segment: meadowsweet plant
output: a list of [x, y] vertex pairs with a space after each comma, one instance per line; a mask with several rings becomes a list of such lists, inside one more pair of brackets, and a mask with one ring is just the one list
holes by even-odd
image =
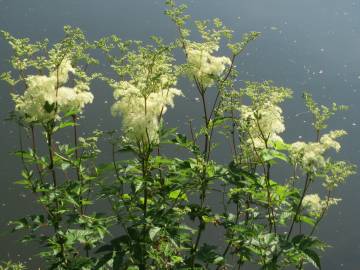
[[[89, 254], [90, 250], [100, 242], [107, 232], [107, 224], [110, 218], [101, 216], [97, 213], [87, 211], [87, 206], [92, 203], [93, 197], [92, 190], [96, 184], [97, 169], [92, 165], [99, 152], [96, 142], [100, 133], [96, 132], [90, 137], [78, 137], [78, 128], [77, 119], [81, 117], [86, 105], [92, 103], [93, 95], [90, 91], [90, 82], [96, 75], [87, 75], [86, 66], [97, 62], [87, 52], [94, 46], [87, 42], [83, 33], [78, 28], [64, 27], [65, 35], [64, 39], [50, 47], [47, 40], [35, 43], [31, 43], [29, 39], [18, 39], [5, 32], [1, 32], [10, 45], [14, 53], [10, 61], [13, 72], [2, 73], [2, 78], [9, 83], [13, 90], [12, 95], [15, 107], [11, 117], [21, 128], [26, 133], [26, 138], [20, 133], [20, 150], [15, 153], [21, 158], [23, 164], [22, 179], [17, 182], [34, 195], [34, 200], [41, 206], [42, 212], [32, 213], [28, 216], [12, 222], [14, 230], [26, 230], [26, 235], [22, 241], [36, 241], [43, 247], [40, 255], [45, 261], [48, 269], [89, 269], [93, 260]], [[69, 141], [64, 140], [64, 131], [72, 128], [71, 134], [73, 138]]]
[[[348, 162], [335, 160], [334, 155], [341, 150], [340, 138], [346, 135], [346, 130], [328, 130], [328, 120], [338, 111], [343, 111], [347, 107], [334, 104], [329, 107], [317, 104], [309, 93], [304, 94], [305, 105], [313, 119], [314, 141], [286, 141], [283, 136], [287, 129], [281, 103], [292, 97], [291, 89], [277, 86], [271, 81], [255, 82], [242, 80], [235, 64], [249, 44], [259, 37], [259, 32], [248, 32], [240, 39], [218, 19], [192, 22], [186, 11], [186, 6], [168, 0], [166, 14], [173, 23], [179, 37], [167, 44], [160, 37], [151, 37], [150, 42], [123, 40], [115, 35], [92, 42], [87, 41], [83, 33], [77, 28], [65, 27], [65, 38], [51, 47], [48, 40], [32, 43], [27, 39], [18, 39], [5, 32], [1, 32], [14, 51], [11, 61], [12, 72], [5, 72], [0, 77], [10, 85], [14, 108], [10, 118], [20, 126], [20, 150], [16, 152], [23, 164], [22, 179], [17, 182], [30, 192], [43, 210], [11, 222], [12, 228], [26, 231], [24, 241], [34, 241], [40, 245], [44, 269], [122, 269], [126, 270], [175, 269], [249, 269], [255, 265], [269, 270], [295, 268], [302, 269], [309, 264], [321, 270], [321, 253], [328, 245], [315, 235], [319, 225], [325, 217], [328, 209], [342, 201], [336, 195], [336, 188], [355, 172], [355, 166]], [[94, 131], [89, 137], [79, 137], [79, 119], [83, 118], [95, 95], [91, 82], [95, 79], [101, 81], [112, 90], [114, 99], [107, 112], [118, 119], [118, 125], [111, 131]], [[184, 135], [174, 125], [165, 123], [166, 115], [185, 94], [183, 80], [188, 80], [200, 102], [199, 127], [189, 120], [189, 130]], [[92, 56], [94, 51], [102, 52], [111, 73], [90, 73], [88, 68], [99, 62]], [[216, 152], [228, 152], [228, 144], [231, 149], [227, 162], [221, 164], [215, 160]], [[101, 151], [98, 146], [99, 139], [109, 144], [111, 151]], [[22, 265], [9, 264], [6, 269], [23, 269]], [[178, 61], [174, 55], [179, 51], [183, 53], [183, 62]], [[100, 164], [97, 158], [101, 153], [107, 162]], [[228, 141], [227, 145], [219, 145], [219, 137]], [[71, 135], [70, 142], [64, 134]]]

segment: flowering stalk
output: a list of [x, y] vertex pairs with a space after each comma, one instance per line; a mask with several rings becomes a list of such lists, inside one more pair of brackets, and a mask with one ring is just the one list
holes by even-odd
[[[217, 105], [220, 94], [220, 91], [218, 90], [215, 100], [211, 108], [210, 115], [207, 109], [206, 92], [208, 87], [212, 86], [214, 82], [213, 77], [215, 76], [219, 77], [225, 69], [227, 63], [233, 65], [235, 57], [233, 57], [231, 62], [227, 57], [215, 57], [210, 54], [217, 49], [217, 45], [213, 44], [197, 44], [189, 42], [185, 39], [184, 32], [181, 25], [177, 23], [180, 39], [189, 67], [189, 74], [193, 81], [195, 82], [196, 88], [200, 96], [203, 110], [203, 117], [206, 131], [204, 135], [204, 146], [203, 155], [204, 163], [202, 167], [202, 172], [200, 176], [201, 191], [200, 198], [200, 209], [203, 209], [206, 198], [206, 192], [208, 187], [207, 170], [207, 166], [210, 158], [211, 148], [211, 140], [214, 128], [213, 123], [210, 128], [211, 121]], [[206, 224], [199, 215], [199, 223], [195, 242], [190, 252], [190, 264], [193, 269], [196, 255], [202, 234], [206, 227]], [[230, 67], [225, 77], [223, 82], [226, 81], [231, 72], [232, 67]]]
[[43, 184], [44, 182], [42, 169], [41, 169], [39, 164], [38, 163], [37, 154], [36, 141], [34, 127], [33, 125], [30, 125], [31, 132], [32, 148], [34, 156], [36, 162], [36, 166], [41, 183]]
[[328, 209], [329, 209], [330, 203], [331, 190], [328, 190], [327, 197], [325, 204], [325, 208], [324, 206], [323, 209], [320, 215], [317, 219], [309, 235], [312, 236], [315, 232], [319, 224], [324, 217]]
[[76, 163], [75, 161], [76, 166], [76, 170], [77, 180], [80, 184], [80, 193], [79, 197], [80, 207], [80, 215], [84, 215], [84, 210], [82, 193], [83, 183], [83, 178], [82, 178], [80, 170], [81, 166], [81, 160], [79, 160], [78, 145], [77, 123], [77, 116], [78, 115], [74, 114], [71, 116], [73, 121], [74, 142], [75, 151], [75, 155]]
[[269, 221], [270, 222], [269, 227], [269, 231], [271, 232], [273, 227], [275, 233], [277, 232], [275, 215], [274, 212], [274, 208], [272, 205], [271, 193], [270, 178], [270, 170], [271, 166], [269, 162], [266, 163], [265, 175], [266, 175], [265, 177], [267, 192], [268, 207]]
[[49, 158], [50, 162], [48, 168], [50, 171], [52, 175], [53, 184], [56, 189], [57, 185], [57, 178], [54, 166], [54, 156], [53, 141], [52, 136], [53, 138], [53, 127], [49, 126], [51, 127], [46, 128], [47, 148], [48, 148]]
[[306, 176], [305, 182], [302, 194], [300, 198], [300, 200], [298, 204], [294, 215], [291, 223], [289, 231], [288, 231], [286, 239], [288, 240], [290, 237], [295, 223], [300, 213], [302, 206], [304, 198], [307, 192], [311, 182], [311, 178], [309, 173], [307, 173]]
[[144, 222], [142, 234], [142, 239], [143, 243], [142, 246], [143, 246], [141, 258], [142, 259], [140, 267], [140, 270], [146, 270], [147, 268], [147, 259], [145, 253], [146, 255], [146, 244], [145, 246], [147, 235], [147, 229], [148, 199], [148, 173], [149, 175], [148, 168], [148, 161], [150, 153], [149, 152], [144, 154], [144, 156], [141, 156], [140, 159], [141, 164], [143, 181], [144, 185], [143, 195], [144, 197], [143, 212], [143, 222]]

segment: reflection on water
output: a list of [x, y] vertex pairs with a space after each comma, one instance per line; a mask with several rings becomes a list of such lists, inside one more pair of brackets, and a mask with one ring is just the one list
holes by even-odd
[[[292, 141], [297, 140], [300, 133], [305, 139], [310, 137], [310, 120], [304, 109], [300, 94], [305, 90], [309, 90], [319, 102], [328, 104], [335, 101], [340, 104], [350, 105], [351, 109], [334, 119], [331, 127], [346, 129], [349, 133], [343, 144], [343, 150], [339, 157], [359, 164], [360, 106], [360, 28], [360, 2], [347, 0], [304, 0], [300, 1], [286, 0], [196, 0], [188, 0], [189, 11], [194, 18], [205, 18], [220, 17], [240, 35], [247, 31], [259, 31], [263, 33], [261, 38], [251, 45], [238, 63], [241, 79], [254, 80], [272, 80], [278, 85], [282, 85], [292, 88], [296, 97], [285, 106], [287, 122], [287, 140]], [[66, 24], [81, 27], [88, 35], [89, 40], [97, 39], [104, 35], [117, 34], [123, 38], [144, 39], [153, 34], [163, 35], [167, 41], [173, 39], [176, 34], [173, 26], [163, 14], [163, 1], [135, 0], [77, 0], [48, 1], [44, 0], [0, 0], [0, 28], [10, 32], [18, 37], [27, 36], [34, 40], [47, 37], [56, 42], [62, 35], [62, 27]], [[358, 241], [360, 234], [358, 227], [360, 220], [357, 210], [360, 200], [358, 196], [360, 185], [355, 176], [345, 185], [339, 189], [338, 195], [343, 197], [343, 202], [331, 211], [320, 230], [321, 236], [334, 246], [323, 256], [323, 269], [356, 269], [359, 264], [357, 260], [360, 251]], [[14, 184], [20, 164], [17, 159], [7, 154], [16, 148], [18, 131], [14, 125], [4, 121], [1, 125], [0, 140], [0, 178], [2, 182], [0, 192], [0, 226], [4, 227], [9, 219], [21, 216], [31, 211], [35, 206], [28, 202], [32, 200]], [[82, 124], [84, 132], [96, 128], [111, 129], [120, 123], [110, 117], [109, 107], [112, 101], [111, 90], [100, 82], [96, 82], [93, 87], [97, 102], [87, 110], [87, 117]], [[197, 101], [191, 87], [184, 82], [180, 87], [187, 95], [186, 99], [180, 100], [176, 109], [170, 112], [167, 119], [171, 125], [177, 125], [183, 122], [182, 116], [195, 117], [198, 111]], [[14, 241], [14, 236], [3, 235], [0, 239], [0, 261], [8, 258], [25, 261], [34, 259], [29, 257], [33, 250], [21, 247]], [[0, 118], [4, 119], [11, 107], [8, 88], [0, 82]], [[10, 51], [5, 46], [0, 46], [1, 61], [0, 72], [8, 69], [7, 61]], [[226, 159], [219, 150], [218, 159]]]

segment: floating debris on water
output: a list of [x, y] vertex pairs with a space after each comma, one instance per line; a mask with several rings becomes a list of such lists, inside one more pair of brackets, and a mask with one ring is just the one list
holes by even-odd
[[288, 59], [289, 62], [295, 64], [296, 64], [296, 61], [293, 59]]

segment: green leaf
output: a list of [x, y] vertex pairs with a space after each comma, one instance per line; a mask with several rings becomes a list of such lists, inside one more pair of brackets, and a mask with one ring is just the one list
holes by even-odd
[[314, 251], [309, 249], [306, 249], [302, 251], [307, 255], [307, 257], [308, 261], [312, 264], [317, 268], [321, 270], [321, 264], [319, 255]]
[[108, 262], [113, 258], [113, 253], [111, 252], [112, 253], [108, 253], [103, 256], [97, 263], [93, 269], [94, 270], [98, 270], [100, 269]]
[[306, 236], [302, 234], [301, 234], [294, 236], [292, 239], [292, 243], [295, 244], [299, 244]]
[[77, 207], [79, 207], [79, 205], [77, 201], [75, 201], [77, 200], [73, 198], [70, 194], [66, 194], [66, 198], [69, 203], [75, 205]]
[[126, 269], [129, 270], [139, 270], [139, 267], [137, 266], [130, 266]]
[[315, 220], [309, 217], [305, 216], [303, 216], [303, 215], [299, 217], [300, 221], [301, 221], [310, 225], [313, 226], [315, 225]]
[[205, 223], [215, 223], [216, 219], [217, 221], [216, 217], [212, 216], [209, 216], [203, 215], [202, 218]]
[[64, 172], [65, 171], [70, 167], [70, 163], [65, 162], [61, 164], [61, 168]]
[[44, 105], [44, 108], [47, 113], [51, 113], [54, 109], [55, 107], [55, 103], [50, 104], [47, 100]]
[[152, 241], [154, 240], [154, 239], [161, 229], [162, 228], [156, 227], [154, 227], [150, 229], [149, 232], [149, 236]]
[[69, 121], [65, 121], [67, 122], [62, 122], [58, 125], [56, 130], [58, 130], [68, 127], [74, 126], [74, 123]]
[[217, 247], [212, 245], [209, 245], [205, 243], [200, 249], [197, 256], [202, 261], [206, 263], [214, 263], [214, 261], [218, 261], [220, 259], [218, 259], [220, 255], [218, 255], [216, 251], [217, 249]]
[[186, 194], [182, 192], [184, 191], [181, 190], [175, 190], [171, 192], [170, 191], [169, 198], [174, 200], [179, 199], [181, 199], [187, 201], [188, 199]]
[[282, 141], [275, 141], [274, 144], [274, 148], [279, 151], [284, 150], [288, 150], [290, 146], [290, 145], [285, 143]]
[[9, 222], [10, 225], [15, 225], [15, 228], [14, 226], [13, 231], [15, 231], [23, 229], [28, 227], [29, 225], [29, 223], [27, 219], [25, 218], [21, 218], [21, 219], [14, 221]]
[[225, 260], [224, 261], [224, 257], [220, 256], [219, 256], [215, 258], [213, 262], [215, 265], [219, 265], [223, 264]]
[[125, 252], [117, 252], [113, 261], [113, 270], [120, 270], [123, 263], [124, 253]]
[[283, 153], [276, 150], [270, 149], [263, 149], [260, 154], [264, 162], [269, 161], [270, 161], [274, 159], [278, 159], [282, 160], [286, 162], [288, 162], [288, 160], [287, 156]]
[[24, 179], [25, 180], [21, 180], [15, 181], [15, 184], [27, 186], [31, 186], [31, 181]]

